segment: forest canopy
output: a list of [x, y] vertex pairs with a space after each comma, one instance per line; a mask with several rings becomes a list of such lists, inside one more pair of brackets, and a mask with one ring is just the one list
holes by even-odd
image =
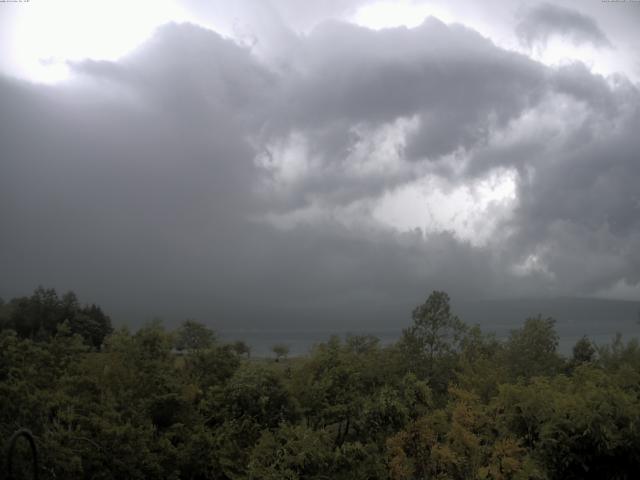
[[[32, 295], [0, 303], [0, 437], [6, 441], [18, 428], [29, 428], [38, 446], [40, 478], [91, 479], [425, 479], [632, 479], [640, 467], [640, 346], [635, 339], [625, 342], [619, 337], [609, 345], [594, 345], [586, 336], [577, 342], [570, 357], [561, 356], [553, 319], [539, 316], [527, 319], [504, 340], [466, 324], [453, 313], [447, 293], [434, 292], [412, 312], [413, 323], [394, 344], [384, 345], [373, 335], [331, 337], [304, 356], [290, 357], [284, 344], [274, 345], [274, 358], [253, 358], [245, 342], [223, 343], [209, 327], [191, 318], [172, 331], [156, 320], [133, 332], [125, 328], [113, 329], [109, 318], [97, 305], [82, 305], [72, 292], [59, 297], [54, 290], [39, 288]], [[28, 450], [20, 443], [13, 466], [24, 474], [30, 467]]]

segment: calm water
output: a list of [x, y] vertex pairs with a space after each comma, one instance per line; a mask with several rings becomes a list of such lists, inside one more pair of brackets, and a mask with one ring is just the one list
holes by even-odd
[[[619, 331], [625, 340], [640, 336], [640, 303], [591, 299], [579, 299], [561, 298], [559, 299], [499, 301], [489, 301], [460, 303], [453, 306], [460, 318], [470, 325], [478, 324], [486, 332], [494, 332], [499, 339], [507, 338], [511, 330], [521, 327], [525, 319], [539, 314], [556, 318], [556, 329], [560, 337], [559, 346], [561, 353], [569, 355], [575, 342], [585, 335], [599, 345], [609, 343]], [[401, 335], [402, 329], [411, 324], [409, 317], [404, 324], [389, 328], [365, 330], [360, 328], [336, 330], [326, 329], [251, 329], [223, 330], [219, 332], [224, 341], [242, 340], [251, 345], [253, 356], [272, 356], [271, 347], [279, 342], [290, 346], [290, 355], [300, 355], [308, 353], [314, 344], [327, 341], [331, 335], [338, 335], [344, 339], [347, 334], [369, 334], [377, 336], [383, 345], [395, 342]]]
[[[370, 334], [378, 337], [383, 345], [388, 345], [398, 340], [402, 334], [401, 330], [391, 330], [362, 332], [346, 331], [342, 332], [330, 331], [267, 331], [245, 330], [228, 330], [220, 333], [223, 341], [244, 340], [251, 348], [252, 356], [261, 357], [273, 356], [271, 349], [273, 345], [281, 343], [290, 346], [290, 355], [294, 356], [307, 354], [315, 344], [326, 341], [333, 335], [339, 335], [342, 339], [351, 334]], [[569, 355], [573, 346], [584, 334], [572, 329], [572, 325], [565, 325], [558, 323], [557, 328], [560, 335], [559, 349], [562, 354]], [[625, 341], [639, 335], [629, 327], [626, 332], [621, 329], [616, 331], [599, 331], [600, 329], [594, 328], [589, 338], [599, 345], [610, 343], [618, 332], [622, 333]], [[510, 330], [518, 326], [497, 325], [494, 331], [499, 339], [507, 338]]]

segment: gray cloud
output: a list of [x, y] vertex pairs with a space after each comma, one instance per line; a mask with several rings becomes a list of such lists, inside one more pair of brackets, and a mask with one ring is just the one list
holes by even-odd
[[528, 10], [516, 28], [516, 32], [521, 42], [531, 47], [538, 45], [546, 46], [549, 39], [554, 36], [565, 37], [576, 45], [589, 44], [595, 47], [612, 47], [611, 43], [604, 32], [600, 28], [595, 20], [589, 16], [574, 9], [548, 3], [541, 3]]
[[[460, 25], [448, 26], [431, 17], [420, 27], [413, 29], [397, 28], [378, 32], [344, 23], [331, 22], [321, 25], [302, 41], [280, 88], [281, 99], [261, 132], [263, 144], [273, 137], [284, 137], [293, 130], [303, 133], [315, 155], [321, 159], [322, 175], [310, 175], [298, 184], [298, 201], [304, 203], [315, 191], [327, 198], [328, 190], [339, 192], [338, 199], [375, 195], [428, 169], [449, 169], [452, 165], [434, 163], [443, 156], [487, 142], [491, 130], [503, 127], [539, 101], [550, 86], [546, 79], [548, 72], [540, 65], [521, 55], [501, 50], [477, 33]], [[411, 117], [416, 124], [400, 147], [400, 156], [412, 160], [429, 160], [435, 164], [430, 166], [401, 163], [394, 171], [385, 170], [380, 178], [373, 175], [355, 178], [346, 174], [343, 162], [354, 160], [345, 153], [352, 149], [357, 136], [347, 134], [351, 126], [364, 125], [372, 129]]]
[[519, 248], [528, 251], [540, 251], [541, 257], [557, 276], [557, 282], [568, 289], [587, 293], [606, 288], [622, 278], [630, 284], [638, 284], [640, 261], [638, 255], [640, 198], [637, 193], [637, 180], [640, 173], [637, 160], [639, 143], [633, 125], [639, 120], [637, 107], [640, 101], [639, 93], [635, 89], [629, 100], [636, 106], [615, 120], [607, 116], [598, 121], [588, 117], [580, 128], [590, 130], [587, 135], [581, 135], [581, 143], [569, 144], [564, 152], [561, 145], [554, 146], [541, 153], [554, 159], [536, 168], [531, 182], [521, 182], [520, 206], [516, 216]]
[[[118, 62], [84, 62], [74, 65], [75, 80], [59, 86], [41, 86], [0, 78], [0, 221], [4, 229], [0, 241], [0, 295], [24, 294], [39, 283], [77, 290], [80, 296], [103, 304], [123, 321], [159, 313], [171, 318], [193, 316], [228, 325], [308, 325], [330, 315], [338, 325], [406, 321], [406, 312], [430, 290], [438, 287], [468, 298], [547, 294], [593, 293], [622, 280], [637, 285], [639, 272], [636, 184], [639, 173], [635, 159], [639, 99], [636, 87], [622, 78], [601, 78], [579, 64], [553, 69], [501, 49], [468, 28], [430, 20], [418, 28], [376, 32], [346, 24], [327, 23], [308, 34], [295, 35], [295, 48], [276, 64], [211, 31], [188, 24], [165, 26], [146, 44]], [[498, 229], [485, 245], [472, 244], [451, 229], [399, 232], [375, 219], [373, 212], [383, 196], [430, 178], [441, 182], [443, 195], [503, 170], [514, 171], [516, 197], [512, 215], [497, 220]]]
[[[120, 63], [85, 63], [75, 67], [84, 76], [69, 86], [43, 87], [3, 79], [0, 100], [3, 112], [0, 139], [4, 151], [0, 177], [0, 215], [5, 233], [0, 241], [3, 297], [25, 292], [39, 283], [77, 290], [82, 297], [102, 302], [121, 319], [152, 314], [210, 316], [221, 322], [294, 322], [304, 305], [344, 305], [347, 318], [352, 308], [369, 317], [385, 305], [418, 301], [433, 273], [416, 268], [414, 260], [436, 247], [411, 240], [407, 246], [396, 234], [377, 229], [372, 239], [336, 224], [298, 227], [286, 233], [253, 219], [265, 209], [253, 192], [260, 173], [253, 164], [255, 151], [247, 138], [256, 132], [271, 102], [260, 90], [274, 87], [272, 75], [244, 50], [212, 33], [189, 25], [164, 27], [154, 40]], [[475, 252], [461, 245], [459, 250], [473, 256]], [[290, 315], [282, 319], [275, 318], [282, 309]], [[462, 262], [456, 271], [468, 270]]]
[[[425, 109], [454, 111], [461, 108], [469, 110], [484, 108], [508, 116], [512, 108], [510, 102], [527, 102], [527, 96], [533, 94], [541, 81], [541, 69], [525, 57], [498, 49], [492, 43], [475, 32], [460, 25], [447, 26], [434, 18], [428, 18], [422, 26], [414, 29], [397, 28], [377, 32], [343, 23], [334, 22], [326, 23], [314, 30], [300, 49], [299, 70], [303, 78], [292, 78], [298, 88], [292, 88], [292, 95], [305, 103], [296, 103], [290, 121], [303, 125], [317, 120], [347, 118], [352, 121], [385, 121], [391, 118], [416, 114]], [[495, 78], [504, 78], [509, 84], [499, 86], [495, 84]], [[514, 98], [520, 94], [526, 98], [520, 100]]]

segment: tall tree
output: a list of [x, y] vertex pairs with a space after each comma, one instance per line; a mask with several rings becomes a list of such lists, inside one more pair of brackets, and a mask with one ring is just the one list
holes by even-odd
[[456, 355], [460, 348], [466, 326], [457, 316], [452, 313], [449, 296], [445, 292], [434, 291], [425, 302], [414, 309], [412, 315], [414, 324], [403, 332], [403, 336], [400, 343], [405, 352], [409, 368], [419, 374], [426, 376], [434, 390], [441, 392], [446, 391], [448, 381], [451, 377], [452, 369]]
[[236, 354], [240, 356], [245, 355], [249, 358], [250, 358], [251, 352], [251, 347], [245, 342], [241, 340], [236, 340], [231, 346], [233, 350]]
[[551, 318], [545, 318], [538, 316], [526, 320], [523, 328], [512, 331], [506, 346], [507, 363], [514, 378], [521, 377], [529, 378], [535, 376], [552, 375], [558, 372], [562, 365], [562, 360], [557, 351], [559, 338], [555, 328], [555, 320]]
[[575, 365], [580, 365], [578, 364], [593, 362], [596, 356], [596, 350], [591, 341], [585, 336], [577, 341], [573, 348], [572, 353], [573, 353], [572, 360]]
[[275, 345], [272, 348], [273, 353], [276, 355], [276, 362], [283, 358], [286, 359], [290, 351], [290, 347], [289, 346], [285, 344], [280, 343]]
[[184, 320], [176, 333], [175, 346], [178, 350], [195, 351], [211, 348], [214, 344], [216, 340], [216, 336], [214, 332], [205, 325], [192, 319]]
[[37, 340], [45, 340], [56, 334], [58, 327], [67, 321], [71, 332], [82, 336], [86, 344], [96, 348], [101, 346], [106, 336], [112, 332], [111, 320], [98, 305], [82, 306], [74, 293], [70, 291], [59, 297], [55, 290], [38, 287], [30, 297], [21, 297], [12, 299], [10, 303], [2, 309], [4, 319], [0, 319], [0, 327], [14, 329], [22, 338], [31, 338]]

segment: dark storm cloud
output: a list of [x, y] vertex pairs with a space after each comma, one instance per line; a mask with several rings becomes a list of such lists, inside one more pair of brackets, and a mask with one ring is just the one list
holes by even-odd
[[[84, 76], [69, 86], [45, 87], [3, 80], [0, 101], [3, 113], [0, 140], [3, 147], [0, 213], [4, 233], [0, 241], [3, 291], [11, 295], [28, 291], [38, 283], [76, 290], [82, 297], [98, 300], [121, 317], [148, 314], [212, 316], [220, 322], [260, 317], [259, 323], [273, 321], [296, 322], [296, 318], [274, 318], [280, 308], [299, 308], [304, 305], [344, 305], [347, 318], [352, 305], [369, 315], [375, 312], [381, 298], [392, 304], [409, 297], [412, 304], [419, 300], [433, 274], [431, 267], [471, 278], [466, 261], [451, 266], [447, 251], [418, 269], [415, 259], [435, 257], [427, 252], [451, 249], [452, 239], [424, 246], [413, 238], [405, 247], [394, 233], [376, 230], [372, 239], [333, 224], [297, 228], [289, 232], [278, 231], [266, 223], [250, 220], [265, 210], [253, 193], [259, 173], [252, 164], [255, 153], [248, 139], [270, 115], [270, 93], [277, 92], [272, 74], [252, 59], [248, 51], [199, 28], [186, 25], [161, 28], [155, 39], [121, 62], [86, 62], [75, 67]], [[461, 245], [453, 260], [476, 255], [472, 248]], [[473, 290], [472, 282], [457, 287]], [[479, 255], [475, 262], [487, 262]]]
[[[414, 29], [401, 28], [376, 31], [344, 23], [328, 22], [318, 27], [302, 40], [281, 85], [282, 100], [275, 106], [275, 114], [268, 119], [261, 133], [265, 144], [272, 137], [282, 137], [293, 130], [303, 132], [314, 154], [323, 161], [322, 175], [311, 175], [298, 185], [298, 201], [304, 203], [315, 191], [326, 198], [329, 191], [337, 192], [339, 200], [379, 194], [397, 183], [403, 183], [425, 166], [405, 166], [392, 173], [387, 171], [380, 177], [353, 178], [345, 175], [341, 162], [350, 161], [346, 153], [353, 147], [354, 135], [348, 135], [350, 127], [363, 124], [373, 129], [403, 118], [414, 118], [417, 124], [402, 147], [402, 155], [411, 160], [438, 160], [441, 156], [486, 142], [492, 130], [506, 125], [540, 100], [550, 86], [545, 68], [522, 55], [502, 50], [477, 33], [460, 25], [447, 26], [435, 18], [429, 18], [421, 26]], [[452, 166], [441, 165], [428, 168], [447, 168]]]
[[606, 116], [598, 120], [587, 117], [585, 129], [590, 130], [587, 135], [582, 135], [580, 144], [569, 144], [566, 149], [552, 147], [540, 153], [554, 160], [536, 169], [531, 181], [521, 183], [520, 206], [516, 216], [518, 234], [516, 242], [520, 249], [532, 251], [539, 248], [546, 264], [551, 266], [559, 282], [571, 289], [586, 292], [604, 289], [623, 277], [630, 285], [640, 282], [640, 259], [638, 247], [640, 243], [640, 197], [638, 193], [637, 182], [640, 172], [638, 153], [640, 146], [635, 127], [639, 119], [640, 94], [634, 89], [624, 97], [634, 107], [614, 120]]
[[552, 79], [552, 85], [557, 92], [566, 94], [580, 101], [587, 103], [593, 109], [603, 114], [609, 115], [615, 118], [618, 113], [619, 108], [625, 104], [625, 100], [621, 98], [616, 98], [616, 93], [621, 93], [621, 89], [613, 90], [609, 85], [604, 77], [591, 73], [584, 64], [577, 62], [571, 64], [558, 67]]
[[542, 3], [524, 12], [524, 17], [516, 27], [516, 32], [521, 42], [531, 47], [537, 44], [546, 45], [549, 39], [554, 36], [565, 37], [577, 45], [590, 44], [596, 47], [611, 47], [611, 43], [594, 19], [576, 10], [548, 3]]
[[428, 18], [423, 25], [414, 29], [399, 28], [375, 31], [343, 23], [328, 22], [315, 29], [300, 47], [296, 74], [290, 78], [291, 108], [284, 118], [291, 123], [301, 126], [346, 118], [352, 122], [385, 122], [401, 116], [419, 114], [423, 111], [437, 114], [446, 110], [449, 115], [463, 114], [479, 111], [478, 115], [494, 112], [500, 117], [509, 118], [524, 108], [542, 84], [542, 68], [523, 56], [498, 49], [487, 39], [473, 31], [460, 25], [447, 26], [435, 18]]
[[[248, 207], [252, 154], [234, 120], [235, 97], [248, 99], [239, 78], [231, 82], [209, 70], [208, 99], [199, 88], [203, 72], [177, 69], [193, 59], [153, 43], [138, 54], [150, 62], [162, 49], [165, 57], [143, 73], [125, 65], [92, 65], [103, 74], [97, 80], [67, 87], [39, 87], [2, 82], [2, 128], [0, 134], [3, 151], [0, 210], [5, 232], [0, 241], [4, 267], [3, 286], [16, 285], [23, 290], [34, 283], [53, 284], [96, 293], [97, 285], [105, 285], [105, 295], [133, 297], [126, 301], [153, 304], [153, 295], [168, 298], [172, 290], [193, 279], [194, 287], [205, 278], [189, 269], [201, 264], [215, 272], [217, 260], [208, 254], [213, 251], [224, 257], [231, 230]], [[171, 26], [159, 35], [172, 43], [181, 33]], [[187, 47], [193, 33], [188, 27], [178, 44]], [[203, 45], [211, 49], [220, 48], [213, 33]], [[249, 68], [241, 54], [230, 67]], [[128, 83], [112, 85], [114, 78], [126, 79]], [[234, 53], [232, 43], [225, 46]]]
[[272, 75], [252, 57], [249, 50], [241, 47], [211, 31], [187, 24], [180, 25], [170, 24], [159, 29], [154, 37], [142, 47], [118, 63], [85, 61], [74, 65], [75, 71], [86, 74], [91, 78], [123, 87], [132, 91], [144, 105], [170, 112], [172, 117], [182, 117], [191, 122], [195, 129], [209, 129], [217, 124], [219, 115], [224, 115], [228, 121], [250, 121], [258, 114], [261, 121], [265, 114], [259, 110], [273, 89]]
[[[554, 70], [496, 46], [468, 28], [430, 20], [418, 28], [376, 32], [345, 24], [327, 23], [307, 35], [294, 35], [294, 53], [275, 65], [211, 31], [185, 24], [163, 26], [149, 42], [118, 62], [75, 63], [76, 80], [55, 88], [0, 79], [0, 219], [4, 233], [0, 239], [0, 292], [5, 296], [25, 293], [40, 283], [77, 291], [81, 297], [102, 303], [122, 320], [159, 313], [171, 318], [193, 316], [231, 325], [304, 324], [322, 320], [329, 308], [336, 323], [406, 319], [406, 312], [432, 288], [470, 297], [592, 291], [620, 280], [638, 282], [638, 224], [634, 216], [634, 183], [640, 173], [635, 162], [638, 94], [632, 83], [598, 77], [579, 64]], [[429, 175], [441, 177], [454, 186], [505, 168], [516, 170], [519, 206], [500, 237], [481, 247], [461, 240], [454, 231], [397, 233], [371, 219], [369, 211], [382, 194]], [[514, 274], [512, 267], [534, 252], [547, 268]], [[524, 129], [513, 141], [500, 143], [499, 137], [514, 128]], [[545, 116], [561, 119], [562, 131], [544, 125]], [[453, 166], [442, 156], [454, 151], [464, 152]], [[274, 226], [273, 215], [293, 219], [284, 226]], [[304, 208], [327, 210], [317, 217], [306, 216]], [[347, 212], [347, 221], [336, 220], [332, 212]], [[579, 269], [573, 263], [593, 257]], [[377, 167], [391, 157], [391, 166]]]

